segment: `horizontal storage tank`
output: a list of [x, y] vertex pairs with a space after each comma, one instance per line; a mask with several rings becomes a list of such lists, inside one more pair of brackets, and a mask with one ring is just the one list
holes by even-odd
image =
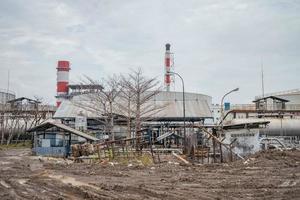
[[261, 135], [274, 136], [300, 136], [300, 119], [271, 119], [270, 122], [269, 126], [265, 129], [261, 129], [260, 132]]
[[271, 122], [266, 126], [268, 127], [260, 129], [260, 135], [273, 136], [300, 136], [300, 119], [292, 119], [282, 118], [284, 119], [278, 118], [263, 118], [265, 119], [257, 118], [249, 118], [247, 119], [234, 119], [230, 122], [233, 124], [246, 123], [257, 121], [267, 121]]

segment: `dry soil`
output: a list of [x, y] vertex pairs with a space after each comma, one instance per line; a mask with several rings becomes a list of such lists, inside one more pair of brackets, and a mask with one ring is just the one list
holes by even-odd
[[157, 164], [145, 167], [136, 165], [106, 164], [94, 164], [74, 163], [61, 159], [48, 159], [30, 156], [30, 149], [9, 149], [0, 151], [0, 200], [13, 199], [115, 199], [233, 199], [300, 199], [300, 151], [296, 150], [290, 151], [280, 151], [262, 152], [252, 156], [245, 161], [240, 160], [230, 164], [221, 164], [197, 165], [184, 166], [173, 162], [169, 163]]

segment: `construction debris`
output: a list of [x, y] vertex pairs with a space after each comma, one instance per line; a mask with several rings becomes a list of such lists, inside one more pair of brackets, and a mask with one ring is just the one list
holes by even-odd
[[185, 164], [190, 164], [190, 162], [188, 162], [188, 161], [177, 154], [173, 152], [172, 151], [172, 155], [179, 159], [181, 161]]

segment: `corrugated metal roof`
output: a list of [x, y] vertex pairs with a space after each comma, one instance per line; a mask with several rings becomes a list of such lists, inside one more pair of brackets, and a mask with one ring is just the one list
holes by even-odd
[[68, 132], [84, 138], [88, 140], [94, 141], [98, 141], [99, 139], [86, 133], [79, 131], [61, 123], [53, 122], [49, 121], [44, 123], [32, 128], [33, 129], [28, 130], [28, 132], [41, 131], [46, 130], [52, 127], [57, 127], [64, 130]]
[[[144, 107], [148, 109], [155, 108], [161, 108], [159, 112], [154, 112], [147, 114], [153, 119], [161, 119], [165, 118], [172, 119], [183, 119], [183, 111], [182, 92], [167, 92], [163, 91], [158, 94], [149, 101]], [[74, 118], [79, 115], [88, 117], [89, 118], [93, 118], [101, 116], [101, 105], [98, 103], [90, 101], [92, 99], [85, 95], [79, 95], [70, 100], [64, 100], [55, 113], [54, 118]], [[185, 93], [186, 118], [193, 118], [197, 119], [202, 118], [211, 118], [212, 114], [210, 109], [211, 101], [211, 97], [206, 95], [191, 93]], [[92, 106], [97, 107], [97, 111], [92, 110], [88, 108]], [[122, 113], [117, 111], [113, 112], [117, 114], [122, 115]], [[85, 109], [83, 105], [87, 105]]]

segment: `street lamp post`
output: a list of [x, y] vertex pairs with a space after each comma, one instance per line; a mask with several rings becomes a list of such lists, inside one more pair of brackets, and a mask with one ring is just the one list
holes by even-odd
[[185, 92], [184, 81], [180, 74], [179, 74], [175, 72], [168, 72], [169, 74], [173, 74], [178, 76], [181, 80], [182, 84], [182, 89], [183, 105], [183, 115], [184, 131], [184, 152], [186, 152], [186, 117], [185, 102]]
[[239, 90], [239, 88], [236, 88], [228, 92], [222, 97], [221, 102], [221, 112], [220, 123], [218, 123], [223, 125], [223, 122], [224, 118], [223, 120], [224, 116], [223, 103], [225, 97], [230, 94], [230, 93], [235, 92]]

